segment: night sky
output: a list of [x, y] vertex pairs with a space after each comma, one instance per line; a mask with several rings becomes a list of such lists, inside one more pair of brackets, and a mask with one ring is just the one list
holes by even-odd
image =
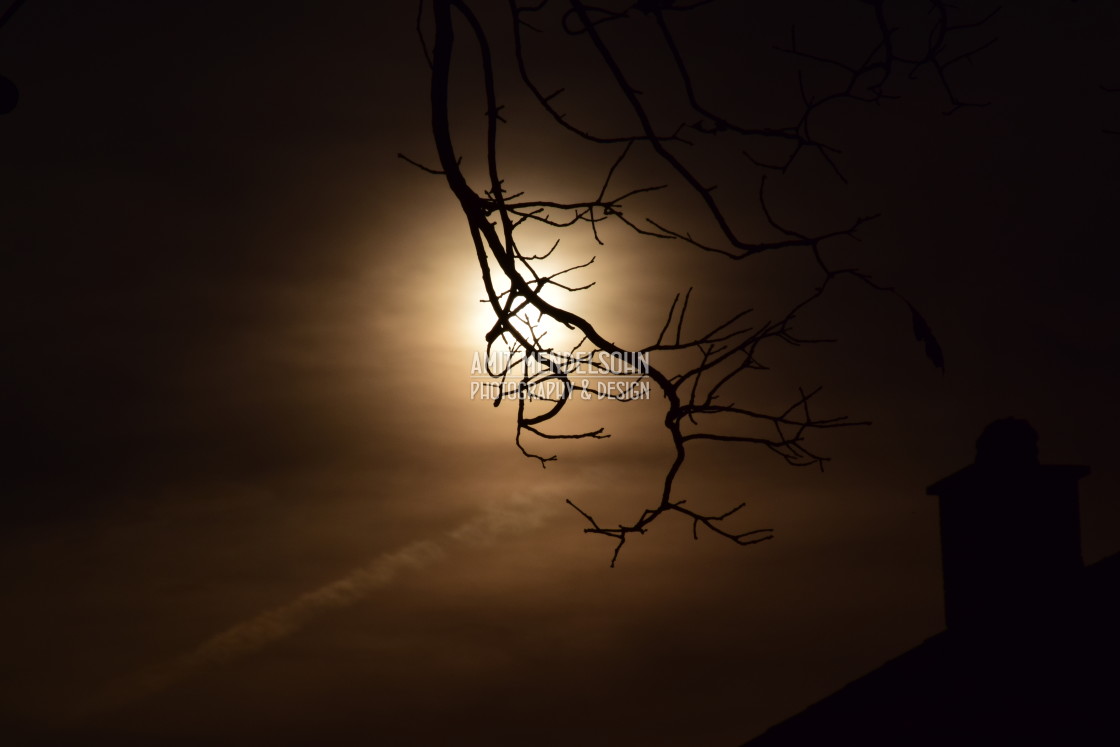
[[[680, 495], [716, 509], [745, 501], [743, 528], [774, 527], [774, 540], [742, 548], [668, 515], [626, 545], [612, 570], [610, 539], [588, 535], [569, 498], [607, 524], [629, 521], [657, 494], [671, 450], [658, 426], [657, 403], [588, 403], [570, 422], [605, 425], [611, 439], [544, 445], [560, 459], [545, 469], [516, 450], [512, 409], [470, 399], [470, 362], [489, 326], [467, 224], [445, 182], [397, 157], [434, 166], [426, 66], [413, 3], [28, 0], [0, 31], [0, 73], [19, 85], [19, 105], [0, 119], [0, 249], [3, 255], [4, 419], [0, 729], [29, 744], [736, 745], [943, 629], [937, 516], [926, 486], [972, 461], [975, 436], [996, 417], [1026, 417], [1039, 432], [1042, 462], [1091, 465], [1080, 494], [1086, 562], [1120, 551], [1117, 259], [1120, 161], [1120, 88], [1120, 9], [1112, 2], [1027, 1], [1005, 9], [965, 41], [999, 40], [952, 74], [956, 91], [987, 106], [953, 112], [927, 71], [877, 107], [844, 103], [820, 115], [848, 184], [811, 156], [774, 185], [773, 206], [785, 221], [814, 228], [840, 216], [882, 214], [829, 252], [903, 292], [930, 324], [946, 356], [944, 374], [925, 356], [904, 303], [855, 284], [842, 285], [805, 319], [806, 330], [839, 343], [775, 351], [749, 392], [770, 408], [821, 384], [820, 412], [874, 423], [823, 433], [813, 443], [832, 460], [824, 471], [791, 468], [764, 450], [726, 444], [697, 450], [681, 478]], [[600, 247], [583, 227], [567, 232], [563, 245], [578, 262], [596, 254], [582, 310], [622, 343], [655, 336], [674, 294], [696, 285], [697, 308], [778, 303], [802, 281], [797, 257], [727, 262], [671, 241], [643, 240], [612, 227]], [[842, 56], [865, 42], [863, 4], [795, 3], [779, 12], [723, 0], [678, 20], [711, 97], [742, 116], [784, 111], [797, 94], [796, 63], [776, 50], [796, 20], [805, 43]], [[523, 89], [503, 94], [508, 179], [540, 198], [597, 191], [611, 159], [587, 155], [547, 125]], [[570, 116], [605, 127], [626, 120], [598, 98], [603, 72], [542, 39], [532, 57], [541, 77], [567, 85]], [[470, 48], [457, 56], [451, 106], [469, 177], [485, 110]], [[503, 85], [513, 84], [502, 5], [486, 3]], [[651, 100], [669, 87], [653, 61], [636, 73]], [[756, 178], [743, 181], [744, 231], [754, 230]], [[688, 202], [649, 203], [688, 225]], [[647, 53], [622, 35], [618, 51], [632, 64]], [[660, 176], [635, 161], [632, 187]]]

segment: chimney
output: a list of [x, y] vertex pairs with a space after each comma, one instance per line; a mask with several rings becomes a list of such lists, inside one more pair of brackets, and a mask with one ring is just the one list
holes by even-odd
[[1039, 465], [1036, 432], [1025, 420], [1006, 418], [987, 425], [977, 442], [975, 463], [929, 486], [926, 493], [939, 498], [946, 623], [951, 632], [984, 633], [1029, 628], [1056, 622], [1062, 617], [1082, 569], [1078, 499], [1078, 480], [1090, 472], [1087, 466]]

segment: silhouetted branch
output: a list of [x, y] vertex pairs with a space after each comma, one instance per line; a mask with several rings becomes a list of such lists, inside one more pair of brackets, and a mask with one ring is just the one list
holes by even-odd
[[26, 0], [12, 0], [12, 1], [0, 16], [0, 29], [2, 29], [11, 19], [20, 8], [23, 5], [28, 1]]
[[[876, 42], [854, 64], [799, 48], [795, 31], [785, 54], [841, 73], [839, 88], [811, 94], [802, 70], [796, 75], [803, 108], [793, 122], [751, 127], [722, 115], [699, 97], [694, 78], [668, 17], [708, 6], [708, 1], [649, 0], [593, 6], [580, 0], [508, 2], [509, 48], [520, 84], [559, 131], [603, 152], [607, 171], [576, 199], [545, 198], [507, 189], [499, 156], [499, 131], [522, 116], [502, 106], [492, 33], [464, 0], [431, 0], [432, 128], [440, 169], [428, 168], [402, 155], [412, 165], [444, 178], [464, 213], [494, 324], [486, 336], [487, 373], [494, 379], [496, 408], [506, 399], [516, 400], [515, 446], [544, 467], [558, 457], [538, 453], [526, 443], [527, 436], [549, 441], [607, 438], [604, 428], [571, 432], [552, 430], [561, 412], [593, 391], [581, 375], [620, 376], [661, 396], [664, 426], [675, 451], [659, 492], [632, 522], [606, 526], [569, 499], [568, 503], [588, 522], [585, 532], [615, 539], [612, 566], [627, 539], [669, 512], [687, 517], [697, 538], [700, 528], [744, 546], [772, 538], [772, 529], [733, 529], [743, 505], [709, 514], [674, 496], [674, 484], [691, 448], [713, 440], [762, 447], [791, 466], [823, 466], [828, 459], [808, 443], [817, 431], [868, 424], [842, 416], [819, 416], [814, 399], [821, 389], [800, 390], [786, 407], [772, 410], [735, 404], [745, 375], [769, 369], [763, 359], [770, 348], [830, 342], [798, 332], [797, 322], [838, 280], [849, 277], [874, 290], [895, 295], [911, 312], [915, 334], [934, 364], [944, 368], [942, 351], [924, 319], [900, 293], [852, 267], [833, 267], [824, 257], [823, 246], [840, 239], [852, 239], [873, 215], [853, 218], [829, 229], [805, 232], [778, 218], [768, 200], [766, 173], [759, 174], [754, 223], [748, 233], [731, 221], [745, 210], [742, 201], [723, 197], [700, 173], [700, 164], [683, 132], [688, 130], [709, 141], [727, 137], [779, 144], [787, 149], [778, 162], [768, 164], [740, 146], [730, 149], [761, 169], [785, 174], [802, 152], [815, 151], [842, 178], [837, 148], [816, 139], [813, 123], [825, 106], [843, 99], [876, 104], [897, 94], [887, 91], [926, 67], [933, 70], [953, 111], [968, 105], [955, 91], [947, 71], [987, 47], [991, 41], [956, 48], [956, 37], [988, 20], [956, 21], [948, 3], [932, 2], [926, 45], [915, 51], [900, 51], [883, 1], [873, 0], [868, 21], [877, 32]], [[554, 296], [584, 291], [596, 283], [585, 278], [596, 258], [562, 262], [557, 238], [545, 252], [523, 251], [518, 242], [526, 225], [562, 232], [586, 225], [597, 244], [605, 244], [603, 227], [615, 220], [635, 235], [672, 241], [739, 261], [767, 252], [807, 252], [816, 272], [814, 286], [770, 319], [750, 321], [752, 308], [740, 308], [706, 324], [688, 315], [694, 289], [676, 295], [653, 342], [630, 349], [617, 345], [590, 319]], [[568, 89], [538, 86], [530, 69], [526, 34], [557, 35], [594, 52], [608, 93], [598, 97], [602, 120], [573, 123], [559, 107]], [[619, 47], [604, 34], [626, 33], [636, 17], [651, 17], [658, 42], [681, 82], [690, 121], [661, 122], [652, 103], [666, 91], [642, 92], [632, 83]], [[469, 152], [481, 162], [484, 186], [471, 186], [458, 153], [448, 100], [457, 28], [465, 30], [478, 59], [486, 134]], [[669, 219], [649, 214], [642, 201], [656, 194], [697, 200], [705, 233], [668, 227]], [[651, 162], [674, 175], [670, 182], [611, 189], [626, 169], [643, 173]], [[594, 393], [600, 398], [626, 403], [643, 397], [622, 390]], [[630, 132], [601, 124], [624, 119], [634, 123]], [[602, 362], [628, 361], [621, 372]], [[580, 338], [572, 346], [556, 336], [567, 334]], [[489, 360], [498, 350], [507, 354], [499, 363]]]

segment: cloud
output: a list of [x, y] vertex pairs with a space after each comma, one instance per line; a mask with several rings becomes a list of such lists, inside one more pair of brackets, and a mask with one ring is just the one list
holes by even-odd
[[556, 511], [555, 502], [530, 493], [490, 507], [480, 515], [446, 533], [448, 541], [424, 540], [413, 542], [394, 552], [384, 554], [333, 581], [301, 595], [287, 603], [265, 611], [209, 638], [190, 651], [167, 662], [109, 683], [75, 711], [73, 718], [80, 719], [99, 713], [116, 709], [163, 691], [200, 670], [253, 654], [294, 634], [324, 615], [347, 608], [388, 586], [403, 574], [424, 570], [444, 559], [457, 546], [487, 546], [502, 537], [538, 528]]
[[477, 546], [485, 546], [491, 544], [501, 537], [538, 528], [550, 517], [557, 513], [557, 502], [550, 499], [539, 490], [531, 490], [502, 504], [495, 504], [477, 517], [448, 532], [450, 538], [460, 543]]

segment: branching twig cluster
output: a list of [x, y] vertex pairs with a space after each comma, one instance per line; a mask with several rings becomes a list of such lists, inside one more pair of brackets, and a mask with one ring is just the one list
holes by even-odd
[[[842, 179], [837, 148], [818, 139], [813, 124], [826, 105], [843, 100], [877, 103], [892, 97], [896, 81], [932, 69], [953, 111], [970, 104], [955, 93], [949, 72], [992, 42], [950, 51], [958, 35], [987, 21], [955, 22], [949, 3], [932, 0], [927, 43], [916, 52], [902, 52], [882, 0], [867, 3], [877, 42], [854, 64], [814, 54], [798, 45], [795, 32], [784, 52], [808, 63], [842, 71], [842, 85], [823, 94], [810, 95], [803, 75], [797, 75], [802, 107], [797, 120], [775, 126], [744, 126], [700, 102], [686, 58], [673, 31], [672, 16], [709, 5], [712, 0], [647, 0], [596, 7], [579, 0], [508, 0], [509, 44], [520, 82], [558, 129], [603, 150], [610, 165], [593, 198], [573, 201], [539, 200], [505, 188], [497, 136], [507, 123], [499, 99], [499, 71], [489, 30], [465, 0], [429, 0], [417, 20], [431, 72], [432, 127], [440, 168], [418, 167], [443, 176], [466, 217], [494, 325], [486, 336], [488, 369], [498, 393], [493, 403], [516, 399], [516, 443], [523, 453], [545, 465], [556, 457], [537, 454], [523, 441], [526, 433], [544, 439], [606, 438], [603, 429], [559, 434], [546, 429], [581, 389], [571, 372], [599, 354], [644, 363], [636, 372], [664, 397], [664, 425], [675, 449], [658, 498], [632, 522], [606, 526], [569, 500], [590, 525], [585, 531], [615, 539], [614, 559], [630, 535], [644, 533], [653, 521], [668, 513], [682, 515], [692, 522], [694, 537], [702, 528], [745, 546], [771, 538], [771, 529], [732, 530], [725, 522], [744, 506], [714, 514], [701, 512], [674, 495], [674, 484], [692, 444], [703, 440], [759, 445], [794, 466], [823, 465], [827, 458], [815, 452], [806, 441], [812, 431], [863, 424], [843, 417], [820, 417], [810, 408], [819, 389], [801, 391], [786, 408], [769, 412], [735, 403], [735, 384], [747, 372], [765, 369], [759, 353], [770, 344], [796, 345], [821, 341], [798, 336], [794, 322], [840, 278], [851, 277], [879, 290], [898, 293], [853, 268], [831, 266], [822, 253], [823, 244], [840, 237], [853, 237], [870, 215], [818, 233], [801, 232], [776, 220], [767, 201], [767, 171], [782, 176], [806, 153], [818, 153]], [[601, 223], [614, 220], [640, 236], [675, 241], [738, 261], [765, 252], [808, 251], [820, 273], [813, 290], [774, 319], [750, 323], [751, 309], [740, 310], [698, 334], [685, 333], [691, 290], [673, 300], [657, 338], [641, 349], [623, 349], [568, 305], [548, 300], [556, 293], [578, 293], [594, 284], [568, 281], [595, 258], [554, 271], [544, 270], [558, 245], [539, 255], [522, 251], [518, 230], [533, 223], [559, 230], [587, 225], [595, 242], [602, 245]], [[531, 34], [567, 34], [593, 52], [616, 99], [611, 103], [633, 123], [629, 131], [610, 130], [595, 122], [575, 122], [561, 107], [566, 89], [543, 90], [531, 69]], [[659, 123], [607, 35], [608, 25], [651, 20], [665, 57], [677, 74], [692, 118], [667, 125]], [[749, 144], [738, 149], [760, 173], [757, 192], [757, 210], [772, 237], [748, 236], [734, 226], [728, 211], [744, 207], [723, 202], [689, 162], [691, 138], [737, 138]], [[486, 178], [481, 186], [468, 183], [455, 142], [448, 96], [458, 32], [464, 32], [480, 60], [486, 128], [482, 149]], [[671, 188], [697, 197], [713, 241], [631, 209], [636, 198]], [[616, 190], [616, 175], [634, 159], [654, 159], [673, 177], [673, 183]], [[912, 308], [915, 333], [935, 363], [942, 367], [941, 352], [926, 323]], [[785, 148], [782, 159], [772, 163], [752, 155], [751, 141], [778, 143]], [[575, 346], [558, 347], [548, 338], [549, 326], [570, 330], [579, 340]], [[662, 368], [659, 355], [689, 362], [677, 369]], [[496, 350], [506, 353], [495, 366], [488, 363]], [[433, 32], [423, 31], [429, 7]]]

